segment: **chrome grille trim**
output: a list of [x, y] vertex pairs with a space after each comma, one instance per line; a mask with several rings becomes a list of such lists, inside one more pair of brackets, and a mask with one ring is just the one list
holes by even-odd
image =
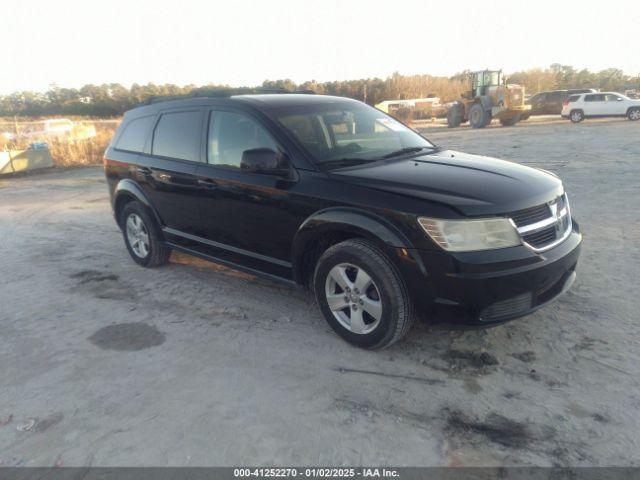
[[541, 220], [548, 218], [551, 214], [548, 204], [543, 204], [535, 207], [531, 207], [526, 209], [513, 212], [512, 211], [510, 215], [515, 224], [519, 227], [530, 223], [534, 223]]
[[561, 219], [569, 213], [566, 207], [560, 211], [558, 218], [552, 216], [544, 220], [518, 228], [517, 229], [519, 234], [522, 235], [533, 233], [537, 231], [542, 230], [552, 225], [558, 221], [558, 219]]
[[[572, 230], [572, 223], [569, 204], [566, 194], [564, 194], [548, 204], [551, 215], [547, 218], [530, 224], [517, 226], [514, 220], [510, 217], [510, 221], [520, 236], [524, 245], [537, 253], [540, 253], [551, 249], [558, 245], [568, 238]], [[566, 220], [566, 226], [561, 232], [557, 227], [553, 240], [547, 244], [535, 246], [527, 242], [526, 237], [550, 228], [564, 225]], [[562, 207], [558, 212], [558, 206]]]

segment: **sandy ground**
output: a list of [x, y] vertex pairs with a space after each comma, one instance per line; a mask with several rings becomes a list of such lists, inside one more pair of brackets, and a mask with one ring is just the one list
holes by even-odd
[[301, 465], [640, 465], [639, 312], [640, 123], [617, 121], [520, 125], [510, 128], [433, 130], [428, 134], [439, 146], [506, 158], [559, 173], [565, 181], [574, 213], [584, 230], [584, 250], [574, 287], [562, 300], [525, 318], [490, 330], [458, 331], [418, 324], [403, 342], [381, 352], [361, 351], [341, 341], [328, 327], [308, 295], [213, 264], [176, 254], [168, 267], [147, 271], [130, 261], [110, 211], [102, 169], [87, 168], [0, 180], [0, 465], [160, 465], [296, 464]]

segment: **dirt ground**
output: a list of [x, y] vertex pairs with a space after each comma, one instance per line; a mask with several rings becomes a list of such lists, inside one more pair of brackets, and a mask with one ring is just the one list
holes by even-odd
[[347, 345], [330, 330], [309, 295], [203, 261], [176, 254], [166, 268], [148, 271], [131, 262], [111, 215], [103, 172], [95, 167], [0, 179], [0, 465], [200, 466], [211, 465], [640, 465], [640, 297], [637, 285], [640, 274], [640, 123], [614, 120], [490, 127], [485, 130], [430, 128], [428, 136], [440, 146], [510, 159], [556, 172], [564, 179], [574, 214], [584, 231], [584, 248], [575, 285], [563, 299], [527, 317], [489, 330], [459, 331], [419, 323], [402, 342], [384, 351], [368, 352]]

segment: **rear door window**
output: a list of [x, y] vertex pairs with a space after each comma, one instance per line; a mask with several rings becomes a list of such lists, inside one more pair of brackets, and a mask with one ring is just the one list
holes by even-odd
[[116, 147], [117, 149], [139, 153], [143, 151], [145, 143], [154, 122], [156, 116], [147, 116], [145, 117], [137, 118], [132, 120], [125, 126], [123, 131], [119, 138]]
[[195, 161], [200, 161], [201, 117], [201, 111], [182, 111], [165, 113], [161, 115], [154, 132], [152, 150], [152, 154], [160, 156], [184, 160]]
[[599, 102], [604, 101], [604, 95], [602, 94], [591, 94], [585, 96], [585, 102]]

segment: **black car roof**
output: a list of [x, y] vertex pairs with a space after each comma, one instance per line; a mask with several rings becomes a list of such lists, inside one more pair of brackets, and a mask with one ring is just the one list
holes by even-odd
[[234, 95], [226, 97], [196, 97], [166, 100], [133, 108], [124, 114], [128, 117], [136, 117], [154, 114], [162, 110], [185, 107], [236, 105], [249, 105], [265, 111], [302, 105], [324, 105], [349, 102], [360, 103], [355, 100], [343, 97], [325, 95], [289, 93], [285, 94], [279, 93], [277, 94], [252, 94]]

